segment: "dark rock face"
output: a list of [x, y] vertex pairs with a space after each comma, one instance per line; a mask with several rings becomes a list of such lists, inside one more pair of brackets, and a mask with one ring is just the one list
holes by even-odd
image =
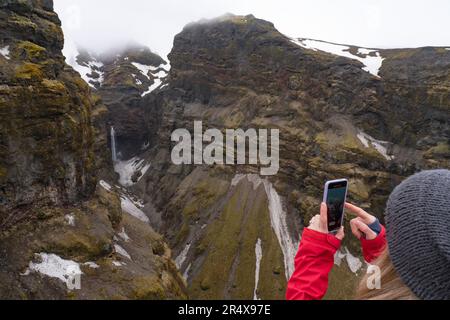
[[128, 44], [121, 48], [114, 49], [102, 54], [94, 54], [82, 49], [77, 57], [76, 61], [80, 66], [89, 67], [92, 71], [88, 74], [90, 84], [94, 87], [108, 109], [108, 125], [114, 127], [116, 134], [116, 141], [119, 158], [127, 159], [140, 152], [151, 142], [151, 133], [147, 124], [153, 120], [147, 118], [140, 102], [143, 96], [149, 94], [150, 88], [154, 89], [158, 86], [164, 85], [163, 79], [166, 75], [168, 67], [166, 62], [159, 56], [146, 47], [136, 44]]
[[[275, 201], [271, 187], [280, 195], [286, 216], [287, 231], [293, 243], [298, 240], [301, 227], [317, 212], [325, 180], [346, 177], [350, 180], [349, 200], [381, 217], [389, 192], [405, 177], [421, 169], [449, 167], [450, 90], [450, 51], [440, 48], [378, 50], [384, 60], [378, 77], [363, 70], [360, 61], [300, 47], [276, 30], [271, 23], [254, 18], [230, 15], [189, 25], [175, 37], [173, 49], [169, 56], [172, 68], [168, 77], [168, 86], [143, 99], [147, 113], [157, 119], [158, 129], [154, 149], [140, 155], [152, 163], [152, 167], [134, 188], [151, 206], [146, 209], [177, 253], [181, 271], [187, 275], [190, 294], [192, 298], [253, 298], [255, 280], [244, 281], [242, 274], [253, 280], [255, 273], [255, 242], [263, 238], [260, 281], [256, 291], [260, 298], [284, 298], [286, 251], [275, 236], [273, 222], [268, 220], [267, 204]], [[276, 128], [280, 130], [280, 172], [263, 183], [252, 175], [233, 184], [236, 173], [257, 173], [258, 168], [251, 166], [175, 166], [170, 161], [171, 133], [176, 128], [192, 129], [194, 120], [203, 120], [204, 128]], [[343, 275], [333, 275], [347, 283], [353, 283], [356, 278], [347, 270], [339, 269]], [[359, 251], [358, 244], [346, 239], [345, 245], [354, 253]], [[252, 216], [253, 211], [267, 210], [263, 216]]]
[[52, 10], [51, 2], [31, 1], [2, 1], [0, 13], [1, 17], [0, 46], [9, 50], [9, 56], [0, 56], [0, 95], [1, 111], [0, 162], [1, 200], [2, 212], [0, 216], [0, 223], [4, 224], [19, 217], [7, 217], [6, 210], [29, 206], [36, 202], [58, 205], [73, 203], [91, 194], [95, 188], [96, 180], [94, 174], [95, 164], [93, 150], [93, 134], [91, 120], [92, 102], [87, 85], [71, 70], [66, 68], [62, 54], [63, 38], [58, 17]]
[[[0, 273], [0, 299], [177, 299], [186, 297], [184, 282], [171, 259], [171, 251], [161, 237], [149, 225], [122, 211], [123, 191], [103, 181], [97, 182], [99, 178], [113, 180], [111, 154], [107, 146], [108, 110], [98, 95], [93, 93], [77, 72], [65, 64], [62, 53], [63, 37], [58, 17], [53, 11], [53, 1], [1, 1], [0, 2]], [[79, 289], [73, 290], [65, 282], [70, 273], [67, 265], [74, 267], [81, 280]]]
[[424, 152], [424, 158], [446, 158], [450, 157], [449, 147], [450, 127], [449, 123], [450, 93], [450, 51], [443, 48], [424, 47], [426, 48], [410, 49], [383, 50], [382, 53], [386, 58], [381, 69], [383, 97], [380, 109], [389, 129], [387, 133], [397, 143], [417, 148]]

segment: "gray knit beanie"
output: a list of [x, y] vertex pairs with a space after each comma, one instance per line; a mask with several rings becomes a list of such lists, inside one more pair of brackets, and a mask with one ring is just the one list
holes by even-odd
[[450, 170], [430, 170], [413, 175], [396, 187], [389, 198], [386, 209], [387, 238], [390, 256], [393, 264], [402, 281], [407, 285], [416, 296], [422, 299], [450, 299]]

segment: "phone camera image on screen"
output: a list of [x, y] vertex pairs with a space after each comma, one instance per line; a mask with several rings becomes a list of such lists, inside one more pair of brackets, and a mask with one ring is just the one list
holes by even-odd
[[345, 201], [347, 189], [347, 181], [341, 181], [339, 182], [331, 183], [328, 185], [326, 202], [327, 206], [328, 229], [331, 233], [331, 231], [335, 231], [341, 227]]

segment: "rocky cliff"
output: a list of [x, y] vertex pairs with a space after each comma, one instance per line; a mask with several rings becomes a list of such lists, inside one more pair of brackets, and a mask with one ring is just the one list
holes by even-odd
[[59, 19], [53, 10], [53, 2], [46, 0], [11, 1], [1, 0], [0, 5], [0, 260], [0, 297], [8, 299], [128, 299], [157, 299], [185, 297], [183, 281], [170, 257], [171, 251], [161, 237], [146, 223], [132, 216], [126, 209], [129, 200], [120, 189], [103, 181], [98, 182], [99, 177], [112, 176], [112, 163], [107, 145], [107, 108], [80, 75], [65, 63], [61, 52], [64, 41]]
[[165, 85], [165, 78], [170, 67], [166, 61], [146, 47], [135, 43], [126, 43], [122, 46], [114, 48], [101, 53], [91, 52], [82, 48], [72, 48], [66, 53], [68, 63], [80, 73], [82, 77], [94, 90], [108, 109], [106, 121], [109, 127], [114, 127], [118, 155], [119, 159], [127, 159], [147, 148], [149, 144], [153, 142], [154, 132], [151, 131], [153, 118], [146, 115], [140, 103], [141, 99], [156, 89]]
[[[187, 25], [175, 38], [168, 64], [144, 46], [130, 44], [102, 55], [83, 50], [66, 59], [73, 69], [66, 65], [61, 52], [63, 39], [58, 18], [53, 12], [51, 1], [0, 1], [0, 99], [2, 116], [0, 124], [0, 241], [0, 297], [12, 298], [186, 298], [185, 283], [189, 298], [283, 299], [287, 279], [293, 269], [293, 260], [303, 227], [317, 212], [325, 180], [346, 177], [350, 183], [349, 199], [381, 218], [389, 192], [403, 179], [418, 170], [450, 166], [450, 51], [446, 48], [427, 48], [383, 50], [336, 44], [305, 38], [292, 39], [278, 32], [272, 23], [249, 16], [228, 15]], [[177, 128], [193, 129], [194, 120], [203, 120], [203, 128], [280, 129], [280, 170], [275, 176], [260, 176], [257, 165], [173, 165], [170, 156], [172, 147], [171, 134]], [[327, 298], [352, 298], [354, 285], [364, 268], [357, 243], [349, 237], [336, 257]], [[81, 274], [82, 290], [67, 290], [68, 269]], [[164, 235], [164, 240], [153, 228]]]
[[[155, 226], [164, 233], [176, 254], [176, 262], [187, 280], [191, 298], [283, 298], [287, 276], [292, 272], [292, 262], [303, 225], [315, 214], [322, 196], [324, 182], [329, 179], [347, 177], [350, 182], [349, 200], [381, 217], [387, 197], [395, 185], [410, 174], [426, 168], [449, 167], [450, 75], [450, 52], [444, 48], [430, 48], [383, 50], [347, 46], [306, 39], [291, 39], [278, 32], [271, 23], [251, 16], [227, 16], [191, 24], [175, 37], [173, 49], [169, 56], [171, 67], [166, 86], [143, 98], [141, 103], [146, 113], [157, 119], [157, 136], [150, 149], [138, 156], [152, 165], [139, 182], [129, 187], [144, 200], [146, 212]], [[193, 128], [193, 120], [202, 120], [205, 128], [275, 128], [280, 130], [280, 172], [272, 177], [260, 177], [256, 166], [175, 166], [170, 159], [171, 146], [170, 135], [175, 128]], [[340, 267], [333, 272], [329, 297], [342, 298], [353, 292], [354, 274], [361, 274], [362, 261], [357, 259], [359, 247], [349, 237], [342, 252], [335, 258]]]

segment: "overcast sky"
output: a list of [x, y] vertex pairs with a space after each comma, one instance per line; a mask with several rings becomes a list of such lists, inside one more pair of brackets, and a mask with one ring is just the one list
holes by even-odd
[[295, 0], [142, 0], [54, 0], [56, 10], [62, 21], [66, 40], [73, 41], [91, 50], [101, 51], [109, 47], [131, 40], [147, 45], [155, 52], [165, 57], [171, 50], [173, 38], [187, 23], [204, 18], [212, 18], [228, 12], [236, 14], [252, 14], [259, 18], [272, 21], [280, 32], [293, 37], [305, 37], [346, 44], [354, 44], [360, 46], [381, 48], [431, 46], [450, 46], [450, 1], [446, 0], [318, 0], [311, 1]]

